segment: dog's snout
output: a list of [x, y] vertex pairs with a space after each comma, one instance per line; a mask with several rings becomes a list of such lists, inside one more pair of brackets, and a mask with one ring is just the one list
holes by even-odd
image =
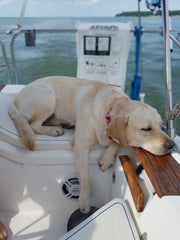
[[171, 149], [175, 146], [175, 142], [172, 140], [168, 140], [170, 139], [166, 140], [165, 144], [164, 142], [164, 147], [168, 150], [173, 150]]

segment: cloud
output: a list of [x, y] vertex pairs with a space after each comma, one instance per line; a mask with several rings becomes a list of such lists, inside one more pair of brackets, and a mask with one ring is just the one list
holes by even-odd
[[38, 6], [39, 4], [39, 2], [35, 0], [36, 1], [32, 0], [29, 0], [31, 1], [27, 1], [28, 6]]
[[91, 0], [92, 3], [95, 4], [100, 1], [98, 0]]
[[39, 5], [38, 1], [34, 1], [33, 3], [35, 6]]
[[99, 2], [101, 0], [92, 0], [88, 2], [87, 1], [87, 5], [93, 5]]
[[54, 6], [54, 3], [52, 2], [48, 2], [47, 6], [49, 7]]
[[85, 1], [81, 0], [83, 1], [78, 1], [73, 4], [77, 6], [82, 6], [86, 7], [87, 6], [91, 6], [99, 2], [101, 0], [93, 0], [87, 1], [83, 0]]
[[1, 0], [0, 2], [0, 6], [6, 5], [7, 4], [11, 2], [13, 0]]
[[66, 1], [64, 4], [64, 6], [68, 6], [72, 4], [72, 2], [70, 1]]

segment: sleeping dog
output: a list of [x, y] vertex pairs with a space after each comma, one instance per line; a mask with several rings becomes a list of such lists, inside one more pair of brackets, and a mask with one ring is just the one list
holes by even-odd
[[9, 111], [9, 115], [13, 120], [17, 128], [25, 147], [31, 151], [35, 151], [35, 133], [54, 136], [58, 136], [63, 134], [62, 124], [75, 125], [74, 146], [74, 156], [80, 182], [80, 191], [79, 204], [82, 212], [88, 213], [90, 209], [90, 190], [88, 164], [88, 155], [90, 147], [95, 144], [99, 144], [107, 147], [103, 155], [99, 160], [99, 166], [104, 171], [110, 166], [120, 146], [122, 147], [131, 146], [141, 147], [157, 155], [163, 155], [169, 152], [175, 144], [161, 129], [162, 120], [156, 110], [150, 106], [136, 101], [130, 100], [128, 96], [113, 87], [100, 82], [74, 78], [53, 76], [45, 78], [39, 79], [28, 85], [17, 95]]

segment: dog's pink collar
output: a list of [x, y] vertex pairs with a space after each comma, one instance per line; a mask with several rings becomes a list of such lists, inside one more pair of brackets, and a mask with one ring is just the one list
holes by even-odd
[[[106, 120], [107, 126], [111, 121], [111, 119], [110, 112], [107, 112], [106, 116]], [[109, 139], [114, 142], [114, 141], [109, 135]]]
[[111, 121], [110, 112], [107, 112], [106, 117], [106, 122], [108, 125]]

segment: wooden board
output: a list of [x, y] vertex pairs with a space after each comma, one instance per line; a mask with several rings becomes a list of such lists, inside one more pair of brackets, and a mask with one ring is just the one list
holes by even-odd
[[158, 156], [154, 155], [147, 151], [140, 148], [134, 148], [135, 152], [143, 166], [151, 182], [159, 197], [161, 197], [165, 195], [180, 195], [180, 164], [170, 155], [172, 154], [168, 154], [164, 156]]
[[139, 212], [143, 211], [143, 207], [144, 195], [138, 182], [138, 180], [135, 172], [130, 160], [128, 156], [120, 156], [120, 160], [124, 170], [129, 186], [134, 202], [135, 205], [138, 212]]

